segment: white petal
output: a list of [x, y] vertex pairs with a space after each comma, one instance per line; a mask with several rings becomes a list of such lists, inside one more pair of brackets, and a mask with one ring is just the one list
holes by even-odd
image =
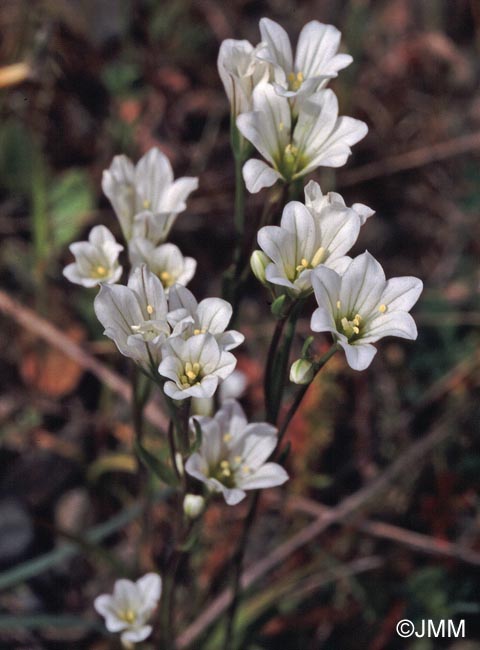
[[262, 18], [259, 24], [261, 35], [261, 40], [267, 44], [269, 57], [268, 60], [281, 67], [284, 71], [288, 72], [293, 69], [293, 63], [292, 52], [289, 38], [285, 30], [279, 24], [268, 18]]
[[223, 332], [227, 327], [232, 315], [232, 306], [225, 300], [218, 298], [208, 298], [201, 301], [198, 306], [198, 320], [200, 328], [215, 334]]
[[229, 433], [232, 437], [232, 443], [234, 444], [237, 438], [242, 436], [247, 426], [248, 422], [244, 412], [240, 404], [234, 399], [226, 399], [215, 415], [215, 421], [218, 423], [219, 429], [223, 434]]
[[359, 313], [365, 320], [379, 303], [380, 298], [384, 290], [386, 284], [385, 275], [382, 267], [376, 259], [367, 251], [354, 259], [342, 277], [342, 283], [340, 293], [341, 308], [344, 314], [352, 314]]
[[[153, 147], [140, 159], [135, 168], [135, 181], [137, 193], [141, 200], [148, 200], [150, 204], [149, 208], [154, 212], [162, 212], [162, 195], [173, 181], [173, 172], [169, 161], [166, 155], [157, 147]], [[136, 207], [141, 209], [142, 205]]]
[[242, 489], [237, 488], [233, 488], [229, 489], [222, 486], [223, 487], [222, 491], [226, 502], [229, 505], [236, 505], [245, 498], [246, 494]]
[[335, 76], [339, 70], [349, 65], [353, 59], [348, 55], [344, 55], [336, 56], [340, 43], [341, 34], [334, 26], [323, 24], [317, 21], [311, 21], [304, 26], [300, 34], [297, 47], [295, 65], [296, 69], [304, 74], [305, 77], [322, 76]]
[[388, 336], [393, 336], [413, 340], [417, 339], [417, 328], [414, 319], [409, 313], [400, 311], [398, 312], [388, 312], [377, 316], [367, 324], [365, 335], [361, 338], [367, 342], [374, 342], [381, 338]]
[[417, 301], [423, 289], [423, 284], [421, 280], [412, 276], [404, 276], [391, 279], [387, 281], [385, 289], [381, 297], [381, 302], [387, 306], [389, 311], [394, 310], [409, 311]]
[[361, 225], [364, 225], [367, 220], [376, 213], [369, 207], [363, 204], [356, 203], [352, 205], [352, 209], [359, 215], [361, 221]]
[[136, 581], [138, 591], [139, 589], [142, 599], [142, 607], [154, 609], [156, 606], [161, 595], [162, 585], [161, 577], [155, 573], [148, 573]]
[[208, 466], [204, 458], [198, 453], [193, 453], [187, 460], [185, 464], [185, 471], [191, 476], [204, 483], [207, 483]]
[[143, 626], [136, 628], [131, 629], [122, 633], [121, 638], [122, 642], [138, 643], [144, 640], [149, 637], [152, 632], [152, 626], [148, 625], [143, 625]]
[[267, 463], [263, 465], [252, 474], [241, 479], [240, 486], [245, 489], [260, 489], [278, 486], [286, 482], [289, 478], [287, 472], [279, 465], [275, 463]]
[[257, 193], [263, 188], [273, 186], [278, 180], [282, 178], [281, 174], [277, 171], [270, 167], [263, 161], [255, 159], [249, 159], [243, 167], [242, 173], [246, 188], [251, 193]]
[[190, 194], [198, 188], [198, 177], [181, 177], [173, 182], [171, 186], [168, 187], [161, 199], [161, 211], [182, 212], [186, 207], [186, 201]]
[[337, 312], [337, 303], [339, 299], [342, 282], [341, 276], [331, 269], [324, 266], [320, 266], [312, 271], [311, 277], [311, 281], [319, 307], [331, 314], [332, 320]]
[[318, 307], [313, 313], [311, 319], [310, 327], [312, 331], [319, 332], [328, 332], [335, 333], [337, 330], [335, 322], [331, 313], [329, 310], [322, 307]]
[[187, 314], [193, 317], [196, 313], [198, 304], [192, 292], [183, 286], [178, 284], [176, 284], [170, 288], [168, 299], [169, 309], [171, 311], [182, 309], [186, 310]]
[[345, 352], [348, 365], [353, 369], [358, 371], [365, 370], [371, 363], [377, 351], [373, 345], [366, 343], [362, 343], [351, 345], [343, 341], [339, 340], [340, 345], [342, 346]]

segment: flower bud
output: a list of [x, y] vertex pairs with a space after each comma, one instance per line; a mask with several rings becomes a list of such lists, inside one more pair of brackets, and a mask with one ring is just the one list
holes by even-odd
[[187, 494], [184, 499], [183, 506], [183, 510], [185, 515], [190, 519], [195, 519], [203, 512], [205, 505], [205, 500], [202, 496], [198, 495], [191, 494]]
[[309, 384], [312, 380], [314, 376], [313, 364], [309, 361], [305, 359], [297, 359], [292, 365], [290, 371], [290, 382], [301, 385], [305, 384]]
[[266, 285], [267, 283], [265, 275], [265, 270], [267, 266], [272, 262], [263, 252], [259, 250], [255, 250], [252, 254], [250, 259], [250, 263], [252, 271], [255, 276], [262, 284]]

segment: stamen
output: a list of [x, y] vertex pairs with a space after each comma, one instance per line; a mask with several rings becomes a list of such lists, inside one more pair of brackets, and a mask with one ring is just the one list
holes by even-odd
[[251, 471], [249, 466], [247, 465], [243, 465], [241, 469], [242, 473], [247, 474], [251, 473], [249, 472]]
[[381, 304], [378, 309], [379, 312], [381, 313], [385, 313], [387, 310], [387, 306], [385, 304]]
[[133, 331], [135, 331], [135, 332], [140, 330], [142, 326], [140, 325], [132, 325], [130, 326]]
[[283, 121], [281, 121], [278, 126], [279, 131], [280, 133], [284, 131], [285, 126]]
[[336, 304], [337, 309], [340, 309], [341, 307], [341, 302], [339, 299]]
[[202, 334], [206, 332], [205, 328], [200, 329], [196, 328], [198, 329], [194, 329], [193, 334], [196, 335]]
[[150, 200], [146, 199], [143, 202], [143, 208], [147, 210], [148, 209], [150, 208], [151, 204]]
[[170, 287], [174, 282], [174, 280], [171, 274], [167, 271], [162, 271], [159, 276], [162, 283], [166, 288]]
[[232, 434], [230, 433], [225, 433], [223, 437], [223, 441], [225, 442], [229, 442], [232, 438]]
[[153, 305], [147, 304], [146, 310], [149, 315], [152, 315], [154, 311]]
[[107, 271], [107, 269], [101, 265], [98, 265], [95, 270], [97, 276], [102, 277], [106, 275]]
[[314, 255], [311, 262], [311, 266], [314, 268], [320, 264], [323, 261], [324, 257], [325, 251], [324, 247], [319, 247], [315, 254]]

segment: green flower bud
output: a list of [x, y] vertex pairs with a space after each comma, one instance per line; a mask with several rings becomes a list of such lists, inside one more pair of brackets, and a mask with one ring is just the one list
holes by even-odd
[[297, 359], [292, 365], [290, 371], [290, 382], [301, 385], [308, 384], [313, 380], [314, 374], [313, 364], [309, 361], [305, 359]]
[[272, 262], [263, 252], [259, 250], [255, 250], [252, 254], [250, 259], [250, 263], [252, 271], [255, 276], [262, 284], [266, 285], [267, 283], [265, 275], [265, 270], [267, 266]]

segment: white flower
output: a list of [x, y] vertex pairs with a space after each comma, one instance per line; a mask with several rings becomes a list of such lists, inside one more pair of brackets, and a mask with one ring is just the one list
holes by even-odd
[[422, 282], [417, 278], [409, 276], [393, 278], [387, 281], [382, 266], [366, 251], [353, 260], [342, 277], [327, 267], [320, 267], [313, 272], [311, 279], [319, 307], [314, 311], [311, 321], [312, 330], [320, 332], [331, 332], [338, 343], [345, 351], [348, 364], [355, 370], [363, 370], [369, 366], [377, 350], [372, 344], [385, 336], [394, 336], [414, 340], [417, 336], [417, 329], [414, 320], [408, 312], [418, 299], [423, 287]]
[[109, 632], [121, 632], [121, 642], [127, 648], [146, 639], [152, 633], [152, 626], [146, 624], [148, 620], [156, 608], [161, 595], [162, 582], [160, 576], [154, 573], [148, 573], [135, 582], [125, 579], [119, 579], [115, 583], [112, 595], [106, 594], [98, 596], [94, 602], [94, 607], [99, 614], [104, 617], [106, 627]]
[[171, 336], [162, 347], [162, 353], [163, 359], [159, 367], [159, 374], [170, 380], [165, 383], [164, 392], [171, 398], [177, 400], [186, 399], [190, 397], [203, 398], [212, 397], [220, 382], [233, 372], [236, 364], [236, 359], [232, 354], [221, 349], [214, 336], [208, 332], [184, 340], [181, 336]]
[[222, 493], [228, 505], [236, 505], [246, 496], [245, 490], [273, 487], [283, 484], [288, 479], [288, 475], [280, 465], [267, 461], [277, 445], [277, 429], [268, 423], [255, 423], [249, 424], [241, 407], [235, 400], [227, 400], [213, 418], [203, 417], [196, 418], [202, 430], [202, 442], [199, 452], [193, 454], [186, 462], [185, 469], [187, 473], [206, 484], [211, 491]]
[[122, 268], [118, 262], [119, 253], [124, 247], [117, 243], [111, 232], [104, 225], [94, 226], [90, 232], [88, 241], [72, 243], [69, 248], [75, 258], [75, 262], [66, 266], [63, 271], [63, 275], [71, 282], [88, 287], [93, 287], [102, 283], [115, 283], [121, 278]]
[[186, 285], [191, 280], [195, 273], [197, 264], [193, 258], [183, 256], [179, 248], [175, 244], [168, 243], [157, 246], [147, 239], [141, 238], [134, 238], [129, 245], [129, 252], [132, 266], [136, 266], [143, 263], [147, 264], [148, 268], [159, 277], [166, 291], [175, 283]]
[[[327, 205], [336, 206], [342, 208], [346, 207], [345, 201], [341, 195], [335, 192], [330, 192], [325, 195], [323, 195], [319, 184], [312, 180], [304, 187], [305, 200], [305, 204], [310, 211], [320, 213]], [[358, 216], [362, 225], [376, 212], [364, 204], [356, 203], [350, 207]]]
[[225, 39], [221, 44], [217, 61], [218, 71], [230, 103], [232, 112], [235, 116], [252, 109], [252, 91], [261, 80], [268, 81], [270, 74], [270, 65], [258, 59], [256, 55], [263, 44], [255, 48], [246, 40]]
[[146, 237], [156, 244], [165, 240], [179, 213], [185, 210], [187, 197], [198, 187], [198, 178], [183, 177], [174, 181], [173, 172], [168, 158], [157, 148], [152, 148], [140, 159], [136, 166], [124, 155], [114, 157], [110, 169], [103, 171], [102, 189], [110, 201], [120, 222], [125, 239], [129, 241], [134, 235]]
[[162, 344], [170, 333], [170, 328], [167, 321], [168, 307], [163, 287], [159, 279], [144, 265], [137, 268], [132, 272], [127, 286], [119, 285], [103, 285], [94, 302], [94, 307], [97, 317], [105, 328], [104, 334], [113, 340], [122, 354], [132, 359], [143, 367], [150, 369], [157, 366], [160, 361], [160, 353]]
[[184, 339], [209, 332], [214, 335], [221, 349], [228, 351], [237, 347], [243, 343], [244, 337], [240, 332], [233, 330], [225, 331], [232, 316], [232, 306], [225, 300], [218, 298], [207, 298], [198, 303], [192, 293], [182, 285], [175, 285], [170, 291], [168, 296], [169, 310], [168, 320], [173, 329], [172, 335], [181, 335]]
[[351, 260], [345, 255], [356, 241], [360, 228], [360, 218], [355, 211], [342, 205], [325, 201], [323, 205], [310, 205], [310, 209], [298, 201], [292, 201], [285, 206], [279, 226], [264, 226], [258, 233], [258, 243], [271, 262], [265, 269], [266, 280], [272, 284], [287, 288], [288, 292], [295, 296], [309, 293], [312, 289], [310, 276], [313, 269], [321, 264], [342, 272]]
[[350, 55], [337, 53], [340, 44], [341, 34], [334, 26], [323, 24], [317, 21], [311, 21], [304, 26], [299, 36], [295, 59], [293, 58], [291, 45], [286, 31], [277, 23], [267, 18], [262, 18], [260, 22], [261, 40], [265, 44], [257, 56], [262, 59], [272, 64], [274, 68], [275, 86], [276, 92], [286, 97], [295, 98], [311, 94], [325, 86], [330, 79], [337, 76], [338, 71], [348, 66], [353, 60]]
[[350, 147], [363, 138], [369, 130], [364, 122], [348, 117], [338, 117], [338, 102], [334, 92], [328, 89], [316, 92], [303, 102], [299, 108], [298, 119], [293, 120], [288, 99], [277, 94], [270, 84], [261, 81], [253, 91], [253, 111], [237, 116], [237, 126], [243, 136], [252, 143], [269, 164], [256, 159], [247, 160], [243, 168], [243, 175], [248, 191], [254, 194], [264, 187], [270, 187], [279, 179], [288, 183], [307, 174], [320, 166], [339, 167], [345, 164], [351, 152]]

